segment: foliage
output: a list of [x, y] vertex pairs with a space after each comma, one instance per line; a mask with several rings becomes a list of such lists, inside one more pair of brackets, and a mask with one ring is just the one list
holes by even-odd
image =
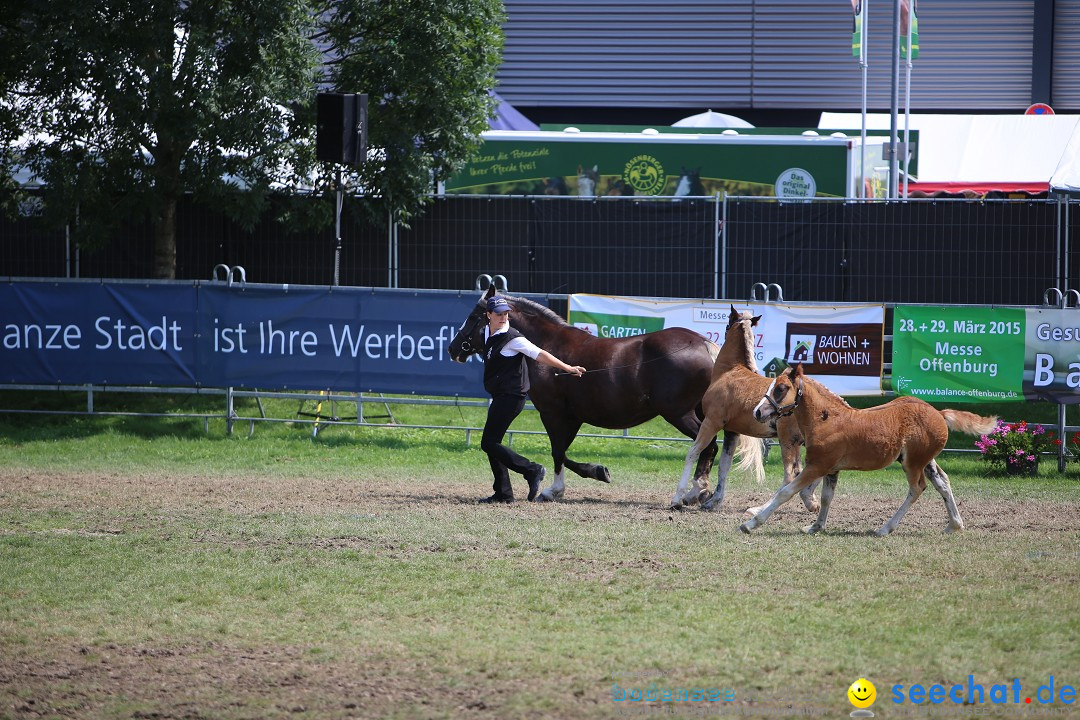
[[315, 99], [324, 60], [330, 58], [322, 89], [370, 93], [370, 142], [380, 151], [349, 175], [350, 185], [377, 196], [402, 218], [414, 211], [434, 180], [444, 179], [469, 155], [494, 106], [489, 93], [500, 54], [502, 5], [494, 0], [395, 2], [276, 0], [236, 3], [115, 0], [65, 0], [39, 4], [0, 0], [0, 182], [8, 183], [17, 165], [27, 169], [44, 185], [45, 217], [55, 225], [68, 225], [83, 247], [103, 242], [121, 221], [149, 219], [155, 228], [155, 278], [175, 277], [177, 200], [187, 193], [250, 227], [264, 212], [269, 191], [315, 193], [327, 199], [317, 220], [325, 225], [332, 217], [335, 166], [314, 159]]
[[[1071, 460], [1080, 461], [1080, 432], [1074, 432], [1072, 435], [1067, 437], [1064, 441], [1065, 445], [1067, 452], [1066, 457]], [[1060, 445], [1063, 441], [1058, 439], [1054, 444]]]
[[366, 92], [369, 96], [369, 147], [373, 149], [367, 161], [347, 174], [350, 186], [382, 200], [379, 206], [404, 221], [425, 202], [435, 183], [449, 179], [478, 147], [480, 133], [488, 128], [497, 103], [488, 91], [495, 86], [495, 71], [501, 59], [503, 3], [498, 0], [413, 0], [409, 3], [345, 0], [327, 4], [320, 40], [328, 46], [328, 84], [342, 92]]
[[981, 436], [975, 443], [985, 461], [992, 467], [1013, 474], [1034, 474], [1038, 464], [1040, 454], [1051, 451], [1060, 444], [1060, 440], [1056, 440], [1052, 431], [1047, 431], [1041, 423], [1030, 427], [1027, 422], [1011, 423], [999, 421], [997, 427], [987, 435]]
[[266, 191], [291, 161], [296, 118], [288, 106], [310, 102], [319, 56], [307, 38], [312, 31], [312, 9], [306, 0], [268, 0], [259, 3], [151, 2], [128, 0], [78, 1], [15, 4], [18, 18], [4, 25], [0, 44], [18, 48], [22, 68], [0, 71], [5, 82], [0, 91], [25, 134], [19, 146], [20, 160], [44, 185], [47, 217], [57, 224], [68, 224], [84, 246], [103, 241], [121, 220], [147, 218], [155, 227], [155, 277], [175, 276], [175, 208], [185, 192], [230, 213], [236, 219], [251, 225], [261, 212]]

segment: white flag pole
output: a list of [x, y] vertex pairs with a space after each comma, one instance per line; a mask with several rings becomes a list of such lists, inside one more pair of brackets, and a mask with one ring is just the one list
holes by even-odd
[[890, 157], [888, 187], [888, 199], [895, 199], [899, 197], [898, 188], [899, 162], [898, 148], [899, 142], [898, 124], [899, 86], [900, 72], [899, 65], [901, 18], [901, 0], [895, 0], [893, 8], [893, 19], [891, 27], [892, 39], [891, 90], [890, 113]]
[[867, 185], [866, 157], [867, 137], [867, 98], [868, 76], [867, 50], [868, 36], [868, 0], [862, 0], [862, 15], [860, 33], [860, 62], [862, 77], [861, 100], [861, 136], [860, 186], [855, 196], [867, 197], [866, 189]]
[[904, 162], [903, 193], [904, 198], [908, 197], [909, 166], [910, 160], [910, 99], [911, 77], [913, 65], [912, 59], [913, 51], [912, 41], [913, 37], [912, 6], [915, 0], [907, 0], [907, 38], [905, 96]]

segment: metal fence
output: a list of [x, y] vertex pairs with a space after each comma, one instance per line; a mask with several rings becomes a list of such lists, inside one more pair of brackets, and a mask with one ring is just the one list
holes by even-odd
[[1069, 249], [1068, 204], [1042, 200], [1016, 201], [915, 200], [903, 202], [855, 202], [820, 200], [809, 203], [775, 203], [756, 198], [730, 198], [725, 204], [720, 297], [739, 296], [755, 281], [775, 282], [784, 288], [786, 299], [805, 301], [1037, 305], [1048, 287], [1067, 288], [1077, 259]]
[[[506, 276], [512, 291], [545, 294], [590, 293], [664, 297], [746, 298], [755, 283], [777, 283], [792, 301], [1004, 304], [1037, 305], [1047, 287], [1070, 289], [1080, 276], [1080, 255], [1069, 242], [1079, 218], [1075, 201], [932, 199], [896, 201], [815, 200], [807, 202], [780, 202], [773, 198], [727, 197], [673, 198], [451, 195], [434, 197], [423, 213], [407, 225], [367, 221], [346, 207], [340, 255], [340, 284], [353, 286], [470, 289], [479, 273]], [[336, 240], [332, 227], [320, 232], [295, 232], [269, 218], [248, 231], [238, 227], [221, 215], [186, 202], [179, 213], [177, 279], [206, 279], [218, 263], [244, 267], [251, 282], [326, 285], [333, 284]], [[152, 266], [150, 227], [135, 223], [124, 225], [106, 248], [79, 251], [63, 231], [42, 229], [33, 217], [0, 222], [0, 274], [12, 277], [146, 278]]]
[[[1047, 288], [1074, 289], [1080, 277], [1080, 254], [1072, 243], [1080, 218], [1075, 200], [914, 199], [901, 201], [817, 200], [796, 202], [754, 197], [673, 197], [435, 196], [426, 211], [407, 225], [371, 222], [345, 209], [340, 258], [340, 283], [354, 286], [444, 289], [472, 288], [479, 273], [505, 276], [513, 293], [541, 293], [557, 311], [569, 292], [661, 297], [747, 298], [758, 283], [782, 287], [785, 301], [1037, 306], [1043, 303]], [[246, 231], [219, 214], [185, 202], [179, 214], [177, 279], [207, 279], [218, 264], [244, 267], [249, 282], [327, 285], [333, 283], [337, 244], [333, 229], [310, 233], [295, 232], [270, 218]], [[87, 251], [75, 247], [66, 231], [44, 229], [33, 216], [0, 221], [0, 277], [147, 278], [152, 267], [151, 228], [141, 223], [126, 223], [107, 247]], [[228, 400], [222, 417], [231, 423], [269, 419], [239, 417]], [[289, 421], [326, 425], [339, 422], [332, 417], [293, 418]], [[92, 408], [92, 394], [120, 388], [84, 388]], [[1060, 418], [1061, 429], [1076, 429]], [[367, 424], [357, 407], [358, 424]], [[413, 402], [408, 397], [386, 402]]]

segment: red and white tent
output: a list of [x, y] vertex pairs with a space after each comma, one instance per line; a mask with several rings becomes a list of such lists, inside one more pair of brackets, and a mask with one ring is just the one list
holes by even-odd
[[[967, 192], [982, 195], [992, 192], [1011, 192], [1044, 193], [1050, 190], [1051, 179], [1063, 163], [1069, 164], [1070, 154], [1080, 152], [1080, 140], [1072, 142], [1080, 130], [1080, 115], [950, 115], [913, 113], [910, 117], [910, 129], [919, 131], [918, 173], [909, 180], [909, 194], [918, 191], [930, 194], [941, 192], [958, 194]], [[861, 128], [861, 113], [822, 113], [819, 128], [857, 133]], [[867, 128], [889, 130], [890, 115], [883, 113], [867, 114]], [[903, 140], [904, 117], [900, 115], [897, 122]], [[1080, 157], [1074, 166], [1080, 171]]]

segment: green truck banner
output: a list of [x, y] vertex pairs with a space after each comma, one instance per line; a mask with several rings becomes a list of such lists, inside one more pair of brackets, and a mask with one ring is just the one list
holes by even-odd
[[690, 328], [714, 343], [722, 345], [731, 307], [762, 316], [755, 328], [754, 355], [759, 371], [766, 376], [775, 376], [790, 364], [802, 363], [805, 371], [840, 395], [882, 395], [881, 383], [884, 311], [884, 305], [803, 306], [723, 300], [661, 300], [571, 293], [568, 308], [568, 322], [599, 337], [626, 337], [670, 327]]
[[1074, 309], [897, 306], [894, 314], [892, 379], [894, 392], [936, 402], [1045, 401], [1061, 404], [1080, 404], [1080, 312]]
[[[614, 132], [492, 131], [484, 133], [482, 145], [461, 171], [443, 185], [447, 193], [603, 196], [711, 196], [717, 193], [748, 196], [773, 196], [797, 200], [821, 196], [854, 197], [862, 151], [859, 137], [780, 135], [737, 135], [665, 133], [653, 134]], [[888, 164], [881, 160], [883, 137], [867, 139], [867, 168]]]

